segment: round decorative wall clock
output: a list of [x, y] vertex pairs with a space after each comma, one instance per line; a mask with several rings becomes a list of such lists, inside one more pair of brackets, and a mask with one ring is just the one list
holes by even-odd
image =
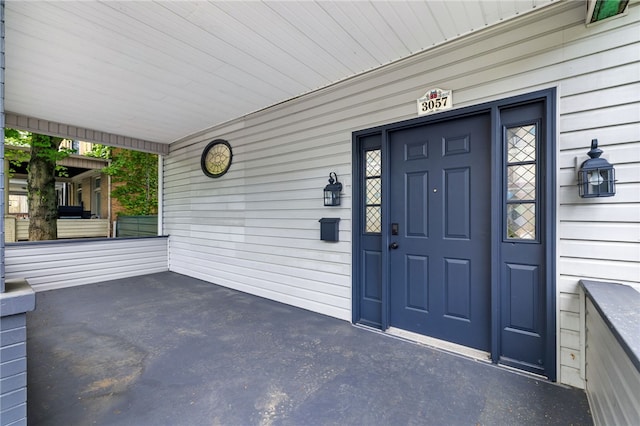
[[203, 151], [201, 158], [201, 167], [205, 175], [214, 178], [224, 175], [228, 170], [232, 161], [232, 152], [230, 144], [226, 141], [221, 139], [216, 139], [208, 144]]

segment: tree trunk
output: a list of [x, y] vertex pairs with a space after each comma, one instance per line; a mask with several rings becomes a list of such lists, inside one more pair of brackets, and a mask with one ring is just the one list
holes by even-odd
[[29, 217], [29, 241], [52, 240], [57, 239], [57, 225], [58, 209], [55, 185], [56, 156], [53, 154], [58, 151], [62, 139], [38, 134], [32, 134], [31, 154], [28, 169], [27, 185]]

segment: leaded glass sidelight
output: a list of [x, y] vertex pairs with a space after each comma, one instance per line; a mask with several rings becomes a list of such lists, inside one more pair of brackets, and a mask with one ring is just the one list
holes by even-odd
[[508, 145], [507, 150], [507, 163], [532, 162], [536, 161], [536, 125], [529, 125], [510, 128], [507, 129], [507, 141]]
[[507, 221], [508, 239], [526, 239], [531, 240], [535, 239], [536, 221], [535, 203], [520, 203], [516, 204], [507, 204]]
[[365, 151], [365, 233], [381, 233], [381, 149], [372, 150]]
[[537, 128], [535, 124], [506, 128], [506, 162], [505, 166], [506, 170], [505, 188], [506, 194], [505, 222], [507, 239], [536, 240], [537, 224], [538, 191], [537, 184]]
[[507, 167], [507, 198], [509, 201], [518, 200], [535, 200], [536, 196], [536, 164], [528, 164], [526, 165], [512, 165]]

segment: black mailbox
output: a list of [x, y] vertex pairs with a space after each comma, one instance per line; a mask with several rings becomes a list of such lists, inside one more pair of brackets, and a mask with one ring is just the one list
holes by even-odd
[[320, 239], [324, 241], [339, 241], [339, 224], [340, 218], [323, 218], [319, 220], [320, 224]]

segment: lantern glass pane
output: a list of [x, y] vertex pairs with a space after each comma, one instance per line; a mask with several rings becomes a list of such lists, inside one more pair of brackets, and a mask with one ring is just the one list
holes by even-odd
[[612, 166], [612, 168], [607, 170], [606, 178], [605, 179], [606, 187], [606, 191], [612, 195], [616, 194], [615, 193], [615, 171]]
[[325, 190], [324, 193], [324, 205], [327, 206], [331, 206], [338, 205], [336, 197], [336, 195], [333, 191], [329, 190]]
[[615, 195], [615, 171], [612, 166], [611, 167], [597, 168], [591, 168], [581, 169], [578, 173], [578, 177], [579, 195], [584, 198], [601, 197], [609, 197]]

